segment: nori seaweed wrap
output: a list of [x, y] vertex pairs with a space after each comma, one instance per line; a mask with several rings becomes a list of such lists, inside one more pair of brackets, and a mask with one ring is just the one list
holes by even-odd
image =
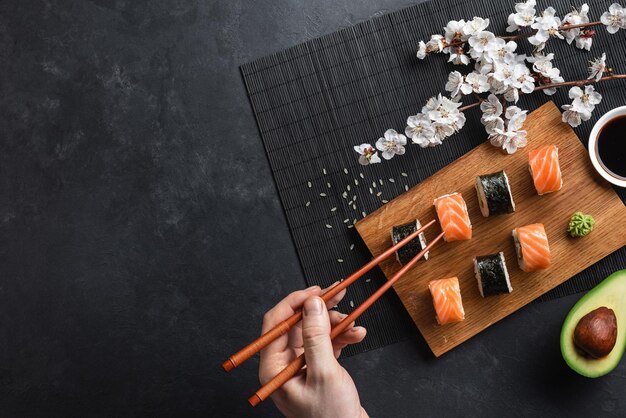
[[[424, 233], [422, 232], [417, 237], [410, 241], [403, 247], [396, 251], [396, 258], [401, 265], [405, 265], [407, 263], [421, 251], [425, 248], [427, 244]], [[395, 245], [407, 236], [421, 228], [421, 224], [417, 218], [416, 221], [392, 227], [391, 234], [392, 243]], [[426, 261], [428, 258], [428, 252], [426, 252], [423, 257]]]
[[475, 184], [481, 211], [484, 217], [501, 214], [511, 213], [515, 211], [515, 207], [507, 175], [503, 170], [499, 172], [478, 176], [477, 175]]
[[480, 292], [483, 297], [497, 294], [510, 293], [512, 290], [503, 252], [482, 256], [476, 256], [474, 259], [474, 266]]

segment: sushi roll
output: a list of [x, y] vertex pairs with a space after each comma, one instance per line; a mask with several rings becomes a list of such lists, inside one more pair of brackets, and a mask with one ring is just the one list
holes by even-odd
[[558, 156], [558, 148], [553, 145], [549, 145], [534, 150], [529, 153], [529, 169], [534, 182], [534, 185], [537, 192], [540, 195], [557, 191], [561, 189], [563, 184]]
[[547, 235], [543, 224], [538, 223], [516, 228], [511, 232], [514, 239], [518, 262], [520, 269], [526, 272], [532, 272], [538, 270], [547, 268], [550, 264], [551, 258]]
[[479, 291], [483, 297], [498, 294], [509, 293], [513, 290], [511, 286], [503, 251], [495, 254], [474, 257], [474, 268], [478, 284]]
[[495, 173], [478, 176], [477, 175], [475, 185], [477, 192], [480, 209], [484, 217], [488, 217], [494, 215], [512, 213], [515, 211], [515, 207], [508, 178], [504, 171], [500, 171]]
[[[427, 246], [427, 245], [424, 233], [422, 232], [415, 238], [410, 241], [396, 252], [396, 257], [400, 265], [404, 265], [408, 262]], [[393, 246], [412, 233], [418, 230], [422, 225], [417, 218], [415, 221], [392, 227], [391, 235]], [[423, 257], [426, 261], [428, 258], [428, 252], [426, 252]]]
[[458, 279], [456, 276], [451, 278], [436, 280], [429, 282], [429, 289], [433, 299], [433, 303], [436, 313], [436, 317], [438, 324], [443, 325], [464, 320], [465, 316]]
[[463, 240], [468, 240], [472, 238], [472, 227], [465, 201], [460, 193], [452, 193], [452, 194], [441, 196], [434, 200], [434, 204], [444, 235], [444, 240], [448, 242]]

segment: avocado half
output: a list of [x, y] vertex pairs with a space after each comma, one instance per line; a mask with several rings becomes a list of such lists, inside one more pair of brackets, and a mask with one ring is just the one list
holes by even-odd
[[[561, 332], [560, 343], [562, 355], [569, 367], [581, 375], [592, 378], [600, 377], [612, 371], [618, 364], [624, 352], [626, 345], [626, 270], [621, 270], [612, 274], [591, 290], [576, 303], [565, 319]], [[617, 317], [617, 340], [615, 346], [607, 356], [597, 359], [586, 356], [580, 353], [574, 344], [574, 331], [581, 318], [590, 312], [602, 306], [612, 309]]]

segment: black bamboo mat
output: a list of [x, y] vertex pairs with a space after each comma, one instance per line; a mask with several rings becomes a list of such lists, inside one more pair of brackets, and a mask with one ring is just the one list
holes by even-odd
[[[371, 256], [350, 224], [434, 173], [484, 141], [486, 137], [478, 110], [466, 111], [467, 123], [463, 130], [440, 146], [428, 149], [408, 145], [406, 154], [384, 163], [365, 167], [359, 166], [353, 146], [365, 142], [373, 144], [388, 127], [403, 133], [407, 116], [417, 113], [428, 98], [442, 91], [452, 67], [443, 55], [419, 61], [415, 56], [418, 41], [440, 32], [449, 20], [470, 19], [474, 16], [490, 17], [490, 30], [503, 35], [508, 14], [513, 10], [514, 2], [464, 1], [427, 2], [370, 20], [243, 65], [241, 70], [286, 216], [307, 282], [324, 286], [348, 275], [369, 260]], [[599, 27], [591, 52], [581, 51], [557, 39], [549, 41], [546, 50], [557, 54], [555, 62], [566, 80], [586, 78], [587, 61], [606, 52], [609, 64], [619, 72], [626, 72], [626, 30], [610, 35]], [[373, 306], [358, 322], [368, 328], [368, 336], [362, 344], [346, 349], [348, 355], [390, 344], [417, 331], [395, 294], [391, 293]], [[615, 270], [626, 267], [626, 250], [623, 248], [540, 298], [547, 300], [586, 290]], [[598, 117], [611, 108], [626, 103], [626, 83], [619, 81], [603, 83], [596, 87], [604, 96], [592, 119], [575, 130], [585, 140]], [[345, 313], [368, 297], [386, 279], [377, 268], [350, 288], [339, 309]], [[531, 111], [549, 99], [539, 93], [521, 98], [518, 106]], [[572, 9], [569, 1], [540, 2], [537, 10], [553, 5], [561, 17]], [[597, 20], [612, 1], [590, 1], [590, 19]], [[566, 88], [551, 97], [559, 106], [569, 102]], [[530, 53], [529, 45], [524, 40], [519, 46]], [[624, 190], [619, 195], [626, 200]]]

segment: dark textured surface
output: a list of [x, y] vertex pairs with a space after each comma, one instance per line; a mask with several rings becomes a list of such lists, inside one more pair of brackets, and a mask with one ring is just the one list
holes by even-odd
[[[447, 63], [445, 56], [433, 56], [421, 61], [414, 56], [418, 40], [429, 39], [431, 33], [439, 33], [450, 19], [470, 18], [475, 15], [490, 17], [489, 30], [503, 34], [510, 9], [505, 2], [496, 7], [493, 1], [446, 0], [424, 3], [381, 16], [259, 59], [241, 67], [251, 104], [255, 115], [307, 283], [327, 286], [338, 278], [344, 277], [368, 261], [370, 256], [351, 224], [442, 168], [485, 140], [486, 136], [476, 109], [466, 112], [467, 121], [463, 130], [445, 141], [442, 146], [425, 149], [409, 145], [405, 156], [364, 168], [357, 163], [353, 146], [365, 142], [374, 143], [389, 126], [403, 132], [407, 116], [417, 113], [428, 98], [442, 91], [452, 68], [466, 70]], [[369, 339], [348, 348], [345, 354], [352, 354], [389, 344], [413, 333], [415, 329], [393, 293], [389, 293], [361, 317], [361, 322], [370, 329]], [[544, 300], [586, 290], [597, 284], [599, 278], [626, 264], [626, 251], [620, 250], [568, 282], [543, 296]], [[556, 53], [555, 63], [567, 80], [587, 78], [586, 62], [594, 56], [554, 39], [546, 46], [547, 51]], [[612, 36], [601, 27], [594, 39], [594, 52], [600, 49], [607, 52], [610, 64], [616, 68], [626, 68], [626, 56], [622, 43], [626, 41], [623, 32]], [[605, 96], [591, 120], [575, 130], [581, 138], [586, 138], [593, 124], [602, 113], [625, 102], [624, 82], [598, 86]], [[366, 300], [385, 279], [377, 268], [368, 275], [369, 281], [359, 281], [350, 287], [345, 301], [339, 304], [339, 309], [347, 309]], [[549, 99], [542, 93], [521, 97], [519, 104], [523, 109], [533, 110]], [[568, 0], [550, 2], [562, 15], [572, 9]], [[558, 105], [570, 103], [565, 88], [552, 97]], [[530, 54], [533, 50], [527, 41], [519, 41], [517, 52]], [[608, 9], [609, 0], [594, 2], [597, 10]]]
[[[254, 1], [1, 1], [0, 6], [0, 417], [75, 416], [279, 416], [269, 402], [253, 412], [245, 401], [257, 386], [256, 359], [227, 376], [220, 368], [221, 360], [258, 334], [263, 313], [287, 293], [305, 285], [238, 68], [240, 64], [411, 3], [395, 0], [374, 2], [267, 0]], [[558, 353], [558, 332], [563, 318], [577, 298], [572, 296], [527, 307], [438, 360], [433, 359], [422, 339], [416, 335], [400, 343], [342, 360], [356, 381], [365, 407], [374, 417], [435, 416], [624, 416], [626, 370], [623, 363], [609, 378], [585, 381], [567, 370]]]

